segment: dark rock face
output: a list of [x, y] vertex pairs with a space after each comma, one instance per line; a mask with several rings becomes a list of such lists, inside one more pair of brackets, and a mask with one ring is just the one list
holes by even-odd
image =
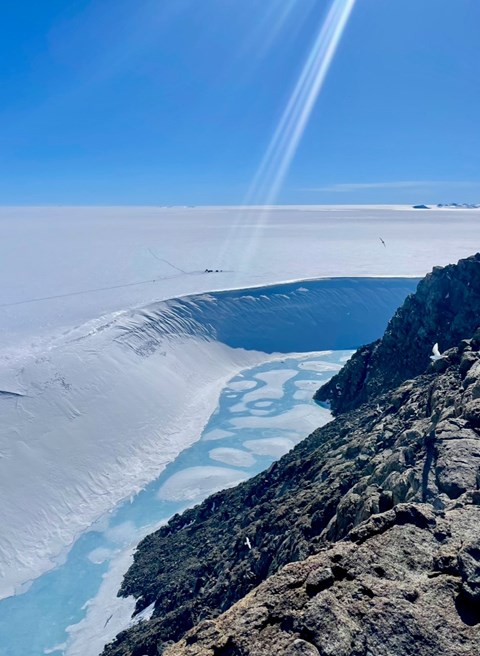
[[433, 345], [438, 342], [440, 351], [444, 351], [458, 344], [461, 339], [471, 336], [480, 323], [480, 253], [453, 265], [436, 269], [419, 283], [416, 293], [408, 297], [389, 323], [382, 339], [360, 349], [340, 372], [318, 391], [315, 397], [318, 401], [329, 401], [335, 415], [358, 407], [365, 402], [424, 372], [429, 364]]
[[[480, 649], [480, 614], [468, 616], [461, 604], [463, 568], [458, 557], [465, 533], [477, 534], [480, 508], [475, 506], [449, 510], [442, 515], [435, 514], [430, 505], [407, 505], [398, 506], [398, 513], [389, 510], [389, 521], [383, 521], [380, 529], [373, 520], [362, 524], [362, 541], [352, 532], [350, 540], [338, 543], [326, 550], [299, 563], [290, 563], [218, 619], [203, 622], [177, 644], [166, 649], [165, 656], [213, 656], [220, 653], [235, 656], [391, 656], [415, 655], [420, 656], [474, 656]], [[325, 571], [334, 571], [329, 587], [318, 590], [309, 587], [308, 582]]]
[[[140, 656], [162, 654], [171, 641], [178, 641], [190, 628], [200, 625], [176, 647], [171, 647], [165, 654], [217, 655], [306, 654], [365, 656], [412, 654], [474, 654], [479, 635], [480, 546], [480, 433], [472, 403], [480, 385], [480, 351], [475, 339], [445, 353], [441, 367], [435, 362], [427, 373], [320, 428], [266, 472], [235, 488], [215, 495], [142, 541], [120, 592], [137, 596], [138, 611], [155, 601], [154, 617], [121, 634], [104, 654]], [[283, 570], [216, 621], [211, 621], [288, 563], [306, 560]]]

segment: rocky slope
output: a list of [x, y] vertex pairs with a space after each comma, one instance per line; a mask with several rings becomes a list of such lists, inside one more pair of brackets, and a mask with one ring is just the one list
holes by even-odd
[[438, 342], [441, 351], [454, 346], [463, 338], [472, 334], [480, 322], [478, 311], [480, 307], [480, 253], [472, 257], [462, 260], [458, 264], [435, 269], [419, 283], [416, 293], [410, 296], [390, 321], [382, 339], [360, 349], [342, 371], [318, 391], [315, 397], [318, 401], [329, 401], [334, 414], [348, 411], [381, 393], [394, 388], [404, 381], [425, 371], [434, 344]]
[[[351, 532], [349, 539], [301, 562], [289, 564], [216, 620], [205, 621], [177, 644], [165, 650], [165, 656], [272, 656], [390, 656], [394, 655], [437, 656], [474, 656], [480, 651], [480, 629], [471, 608], [478, 607], [479, 590], [478, 536], [479, 506], [453, 508], [441, 514], [433, 512], [430, 506], [403, 504], [382, 515], [378, 515]], [[473, 536], [475, 541], [465, 543], [465, 535]]]
[[[103, 652], [109, 656], [136, 656], [164, 654], [170, 656], [260, 656], [273, 653], [310, 656], [392, 656], [416, 653], [425, 656], [480, 653], [480, 332], [449, 350], [424, 373], [377, 397], [349, 412], [314, 433], [264, 473], [234, 489], [214, 495], [199, 506], [171, 520], [167, 526], [142, 541], [120, 593], [136, 595], [138, 611], [155, 602], [154, 617], [123, 633]], [[432, 287], [455, 300], [469, 287], [465, 271], [473, 268], [478, 276], [479, 256], [447, 269], [450, 286], [437, 281]], [[401, 331], [401, 310], [392, 321], [397, 334], [411, 334], [415, 314], [404, 311], [406, 330]], [[465, 305], [480, 319], [480, 297], [475, 305], [465, 292]], [[424, 307], [430, 303], [421, 293], [421, 300], [408, 299], [407, 307]], [[455, 333], [456, 318], [450, 313], [448, 336]], [[442, 342], [440, 331], [434, 341]], [[411, 345], [418, 352], [424, 347]]]

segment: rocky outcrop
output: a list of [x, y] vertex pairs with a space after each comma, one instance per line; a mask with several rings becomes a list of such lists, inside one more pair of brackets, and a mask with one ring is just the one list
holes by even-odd
[[476, 506], [453, 507], [443, 513], [435, 513], [430, 505], [401, 504], [394, 509], [365, 522], [345, 540], [302, 562], [289, 564], [217, 619], [203, 622], [177, 644], [166, 649], [165, 656], [333, 656], [473, 656], [480, 652], [480, 619], [477, 589], [480, 570], [480, 551], [478, 547], [478, 527], [480, 508]]
[[273, 653], [310, 656], [375, 656], [459, 654], [473, 656], [479, 650], [480, 553], [480, 334], [448, 351], [423, 374], [341, 416], [314, 433], [263, 474], [233, 489], [214, 495], [199, 506], [173, 518], [168, 525], [142, 541], [120, 592], [137, 596], [137, 611], [155, 602], [154, 616], [120, 635], [104, 652], [110, 656], [181, 656], [260, 656]]
[[480, 323], [480, 253], [453, 265], [435, 269], [419, 283], [416, 293], [408, 297], [389, 323], [382, 339], [360, 349], [340, 372], [318, 391], [315, 397], [318, 401], [328, 401], [335, 415], [355, 408], [378, 395], [392, 389], [408, 379], [423, 373], [428, 365], [433, 345], [438, 342], [441, 352], [455, 346], [462, 338], [470, 336]]

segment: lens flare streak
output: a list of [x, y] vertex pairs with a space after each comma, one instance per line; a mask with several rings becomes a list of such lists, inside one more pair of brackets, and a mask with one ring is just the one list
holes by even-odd
[[[357, 0], [332, 0], [329, 10], [320, 27], [316, 38], [304, 64], [299, 78], [292, 92], [268, 147], [248, 192], [244, 205], [231, 229], [227, 243], [241, 229], [245, 219], [249, 225], [249, 231], [244, 250], [243, 261], [245, 267], [249, 267], [254, 257], [261, 234], [266, 225], [270, 207], [275, 203], [306, 128], [318, 97], [321, 92], [334, 57]], [[220, 260], [225, 256], [222, 250]]]
[[252, 201], [257, 201], [264, 205], [268, 205], [274, 202], [294, 157], [318, 97], [321, 91], [342, 36], [355, 4], [356, 0], [334, 0], [305, 63], [299, 79], [296, 85], [253, 182], [250, 195]]

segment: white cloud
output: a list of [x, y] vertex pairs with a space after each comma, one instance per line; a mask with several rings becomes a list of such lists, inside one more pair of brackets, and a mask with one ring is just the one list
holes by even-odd
[[328, 192], [347, 193], [356, 191], [369, 190], [400, 189], [426, 188], [437, 187], [463, 187], [467, 188], [480, 186], [480, 182], [464, 181], [391, 181], [387, 182], [344, 183], [333, 184], [328, 186], [315, 188], [306, 188], [301, 191], [320, 192]]

